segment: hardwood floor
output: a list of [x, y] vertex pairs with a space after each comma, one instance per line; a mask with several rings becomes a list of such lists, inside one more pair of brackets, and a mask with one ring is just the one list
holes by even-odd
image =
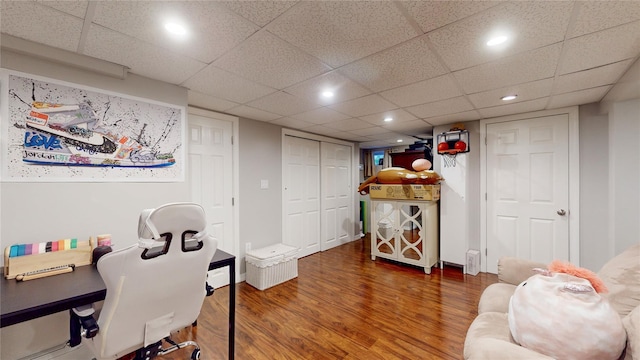
[[[237, 284], [236, 331], [235, 357], [240, 360], [257, 359], [461, 359], [466, 330], [477, 313], [477, 303], [482, 290], [498, 280], [496, 275], [481, 273], [477, 276], [463, 275], [461, 269], [456, 267], [434, 268], [429, 276], [422, 269], [381, 259], [371, 261], [369, 239], [365, 238], [324, 252], [314, 254], [298, 260], [299, 277], [261, 292], [244, 282]], [[196, 339], [202, 350], [202, 359], [227, 359], [228, 286], [217, 290], [214, 295], [206, 299], [197, 326], [174, 335], [174, 340]], [[189, 359], [191, 348], [177, 350], [162, 359]]]

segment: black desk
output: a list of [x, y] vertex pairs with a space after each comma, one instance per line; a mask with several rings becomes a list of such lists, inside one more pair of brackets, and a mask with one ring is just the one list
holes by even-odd
[[[0, 282], [0, 327], [8, 326], [70, 309], [75, 307], [100, 301], [105, 299], [106, 289], [102, 279], [95, 266], [79, 266], [72, 272], [19, 283], [14, 279], [8, 280], [3, 277]], [[221, 250], [217, 250], [209, 266], [209, 271], [228, 266], [230, 283], [229, 296], [229, 359], [234, 359], [235, 307], [235, 256]]]

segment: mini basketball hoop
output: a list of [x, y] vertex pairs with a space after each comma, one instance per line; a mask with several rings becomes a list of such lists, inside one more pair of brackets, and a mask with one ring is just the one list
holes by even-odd
[[456, 156], [460, 151], [453, 150], [450, 150], [446, 151], [442, 151], [440, 154], [442, 155], [444, 162], [444, 166], [447, 167], [455, 167], [456, 165]]
[[456, 156], [460, 153], [466, 153], [470, 151], [469, 142], [469, 133], [467, 130], [453, 129], [450, 131], [441, 133], [437, 135], [437, 153], [442, 156], [444, 165], [444, 167], [456, 167]]

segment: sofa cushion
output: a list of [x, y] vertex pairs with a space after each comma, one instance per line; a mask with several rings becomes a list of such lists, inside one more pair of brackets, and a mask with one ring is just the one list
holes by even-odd
[[472, 323], [469, 328], [465, 339], [464, 348], [464, 360], [471, 360], [519, 359], [529, 359], [552, 360], [552, 358], [542, 355], [520, 346], [514, 343], [509, 330], [508, 322], [506, 313], [486, 312], [478, 316]]
[[514, 292], [517, 286], [505, 283], [495, 283], [488, 286], [481, 295], [478, 305], [478, 313], [481, 314], [488, 312], [492, 312], [507, 313], [510, 298]]
[[609, 293], [606, 295], [611, 305], [618, 314], [623, 318], [629, 314], [633, 309], [640, 305], [640, 243], [629, 248], [606, 263], [598, 273], [598, 275], [608, 287]]

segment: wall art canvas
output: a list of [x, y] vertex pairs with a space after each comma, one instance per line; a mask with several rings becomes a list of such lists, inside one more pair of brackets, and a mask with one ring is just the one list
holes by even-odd
[[44, 181], [184, 181], [184, 141], [185, 111], [184, 107], [147, 100], [54, 80], [8, 72], [3, 89], [3, 118], [3, 137], [4, 149], [3, 180]]

